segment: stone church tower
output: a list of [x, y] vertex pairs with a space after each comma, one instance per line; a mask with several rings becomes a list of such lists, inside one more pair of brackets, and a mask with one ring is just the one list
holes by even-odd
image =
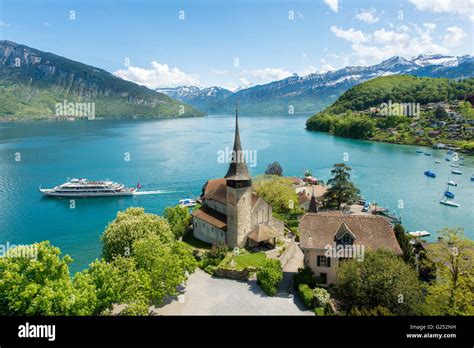
[[252, 189], [252, 183], [250, 174], [244, 160], [244, 154], [241, 143], [238, 122], [238, 111], [236, 108], [235, 135], [232, 156], [232, 160], [227, 173], [225, 177], [227, 189], [227, 242], [230, 248], [241, 247], [245, 247], [246, 237], [251, 231]]

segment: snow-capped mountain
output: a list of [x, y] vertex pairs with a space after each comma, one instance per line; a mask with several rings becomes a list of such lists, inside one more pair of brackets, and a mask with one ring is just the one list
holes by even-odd
[[156, 90], [170, 96], [188, 103], [210, 114], [215, 113], [232, 113], [235, 106], [235, 99], [239, 97], [239, 108], [242, 114], [300, 114], [308, 115], [316, 113], [332, 103], [343, 93], [352, 86], [377, 77], [398, 74], [405, 74], [425, 77], [465, 78], [474, 76], [474, 56], [468, 56], [420, 55], [410, 59], [396, 56], [372, 66], [350, 66], [337, 70], [320, 73], [314, 73], [304, 76], [294, 75], [290, 77], [263, 85], [258, 85], [233, 92], [217, 87], [213, 87], [201, 89], [197, 87], [181, 87]]

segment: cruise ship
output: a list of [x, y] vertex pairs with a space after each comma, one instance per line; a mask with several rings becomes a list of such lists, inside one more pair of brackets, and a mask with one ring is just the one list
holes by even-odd
[[40, 186], [39, 190], [43, 195], [59, 197], [94, 197], [117, 196], [126, 196], [135, 194], [140, 186], [138, 183], [137, 188], [129, 188], [121, 184], [110, 181], [89, 181], [86, 179], [78, 179], [74, 178], [63, 184], [57, 186], [51, 189], [42, 189]]

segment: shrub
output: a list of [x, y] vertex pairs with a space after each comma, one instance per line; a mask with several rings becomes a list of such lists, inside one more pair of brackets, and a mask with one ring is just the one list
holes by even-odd
[[224, 243], [219, 241], [212, 246], [211, 250], [207, 252], [206, 256], [209, 258], [217, 259], [222, 260], [226, 255], [229, 250], [229, 247]]
[[260, 286], [265, 293], [270, 296], [274, 296], [277, 292], [278, 288], [278, 285], [283, 278], [283, 274], [281, 264], [279, 260], [269, 259], [263, 262], [262, 265], [257, 272], [257, 281]]
[[308, 285], [304, 284], [300, 284], [298, 287], [298, 294], [301, 299], [306, 307], [309, 308], [313, 308], [314, 306], [314, 294], [312, 290]]
[[324, 307], [328, 302], [330, 298], [330, 293], [329, 295], [328, 291], [323, 288], [315, 288], [314, 290], [313, 288], [314, 299], [316, 306]]
[[310, 268], [300, 268], [299, 270], [298, 268], [298, 273], [293, 276], [294, 288], [297, 290], [300, 284], [305, 284], [309, 286], [311, 288], [315, 288], [317, 283], [317, 280]]

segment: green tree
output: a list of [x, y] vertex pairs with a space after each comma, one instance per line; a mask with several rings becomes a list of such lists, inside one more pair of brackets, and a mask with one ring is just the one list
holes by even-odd
[[[93, 287], [80, 277], [76, 278], [74, 284], [71, 280], [68, 266], [72, 259], [67, 255], [60, 257], [60, 249], [52, 246], [47, 241], [27, 246], [20, 246], [10, 249], [8, 254], [0, 259], [0, 315], [44, 315], [48, 316], [65, 315], [88, 315], [92, 314], [96, 301]], [[29, 255], [23, 252], [29, 250], [34, 254]]]
[[448, 118], [447, 117], [447, 113], [445, 109], [443, 107], [439, 106], [435, 109], [434, 113], [434, 117], [437, 119], [441, 119], [440, 120]]
[[114, 305], [125, 305], [125, 309], [119, 314], [124, 315], [146, 315], [150, 304], [151, 292], [151, 279], [148, 273], [144, 270], [138, 268], [135, 259], [130, 257], [117, 256], [110, 263], [103, 260], [97, 260], [89, 265], [89, 268], [78, 274], [89, 284], [93, 284], [97, 300], [93, 315], [105, 315], [110, 313]]
[[273, 162], [267, 166], [267, 168], [265, 172], [266, 175], [273, 175], [282, 176], [283, 174], [283, 169], [279, 162]]
[[349, 181], [351, 168], [347, 166], [343, 163], [334, 164], [334, 168], [330, 171], [334, 178], [329, 179], [327, 183], [330, 186], [323, 198], [326, 206], [329, 207], [337, 207], [337, 209], [340, 209], [342, 203], [352, 203], [359, 199], [360, 190], [356, 188], [354, 184]]
[[275, 176], [263, 176], [256, 179], [254, 183], [254, 188], [259, 195], [269, 204], [271, 205], [274, 212], [281, 213], [288, 213], [298, 211], [299, 207], [298, 202], [298, 198], [292, 184], [291, 180], [287, 178]]
[[404, 254], [403, 258], [404, 258], [405, 262], [413, 266], [415, 265], [415, 255], [413, 247], [410, 243], [410, 238], [407, 234], [403, 226], [402, 225], [397, 223], [394, 227], [394, 230], [396, 238]]
[[261, 266], [257, 272], [257, 281], [260, 286], [265, 293], [270, 296], [274, 296], [278, 290], [278, 285], [283, 278], [283, 273], [280, 261], [273, 259], [268, 259], [263, 262]]
[[427, 254], [428, 259], [435, 263], [437, 278], [433, 283], [429, 285], [426, 300], [425, 314], [430, 315], [474, 315], [474, 242], [465, 237], [463, 229], [459, 228], [446, 228], [438, 232], [443, 239], [437, 243], [430, 243], [427, 249]]
[[164, 212], [164, 217], [168, 222], [171, 229], [176, 239], [178, 239], [184, 235], [184, 233], [190, 224], [191, 222], [191, 215], [187, 207], [182, 206], [178, 205], [173, 207], [167, 207]]
[[338, 285], [336, 289], [336, 299], [340, 301], [344, 311], [349, 314], [355, 308], [373, 310], [380, 306], [386, 308], [395, 315], [415, 315], [420, 313], [423, 301], [421, 284], [414, 269], [393, 253], [385, 250], [367, 251], [363, 261], [352, 259], [341, 261], [337, 273]]
[[134, 241], [140, 239], [149, 237], [155, 235], [163, 242], [167, 242], [174, 240], [174, 236], [167, 221], [157, 215], [145, 213], [144, 208], [129, 208], [123, 212], [118, 212], [115, 220], [109, 223], [101, 238], [103, 245], [103, 256], [106, 261], [110, 261], [117, 256], [127, 256], [131, 255]]
[[151, 280], [151, 297], [155, 303], [161, 303], [166, 296], [173, 296], [177, 294], [177, 287], [186, 281], [188, 274], [193, 273], [197, 266], [197, 263], [190, 250], [186, 245], [181, 242], [174, 241], [165, 243], [155, 234], [147, 238], [135, 241], [133, 248], [134, 252], [133, 256], [137, 263], [137, 266], [148, 273]]

